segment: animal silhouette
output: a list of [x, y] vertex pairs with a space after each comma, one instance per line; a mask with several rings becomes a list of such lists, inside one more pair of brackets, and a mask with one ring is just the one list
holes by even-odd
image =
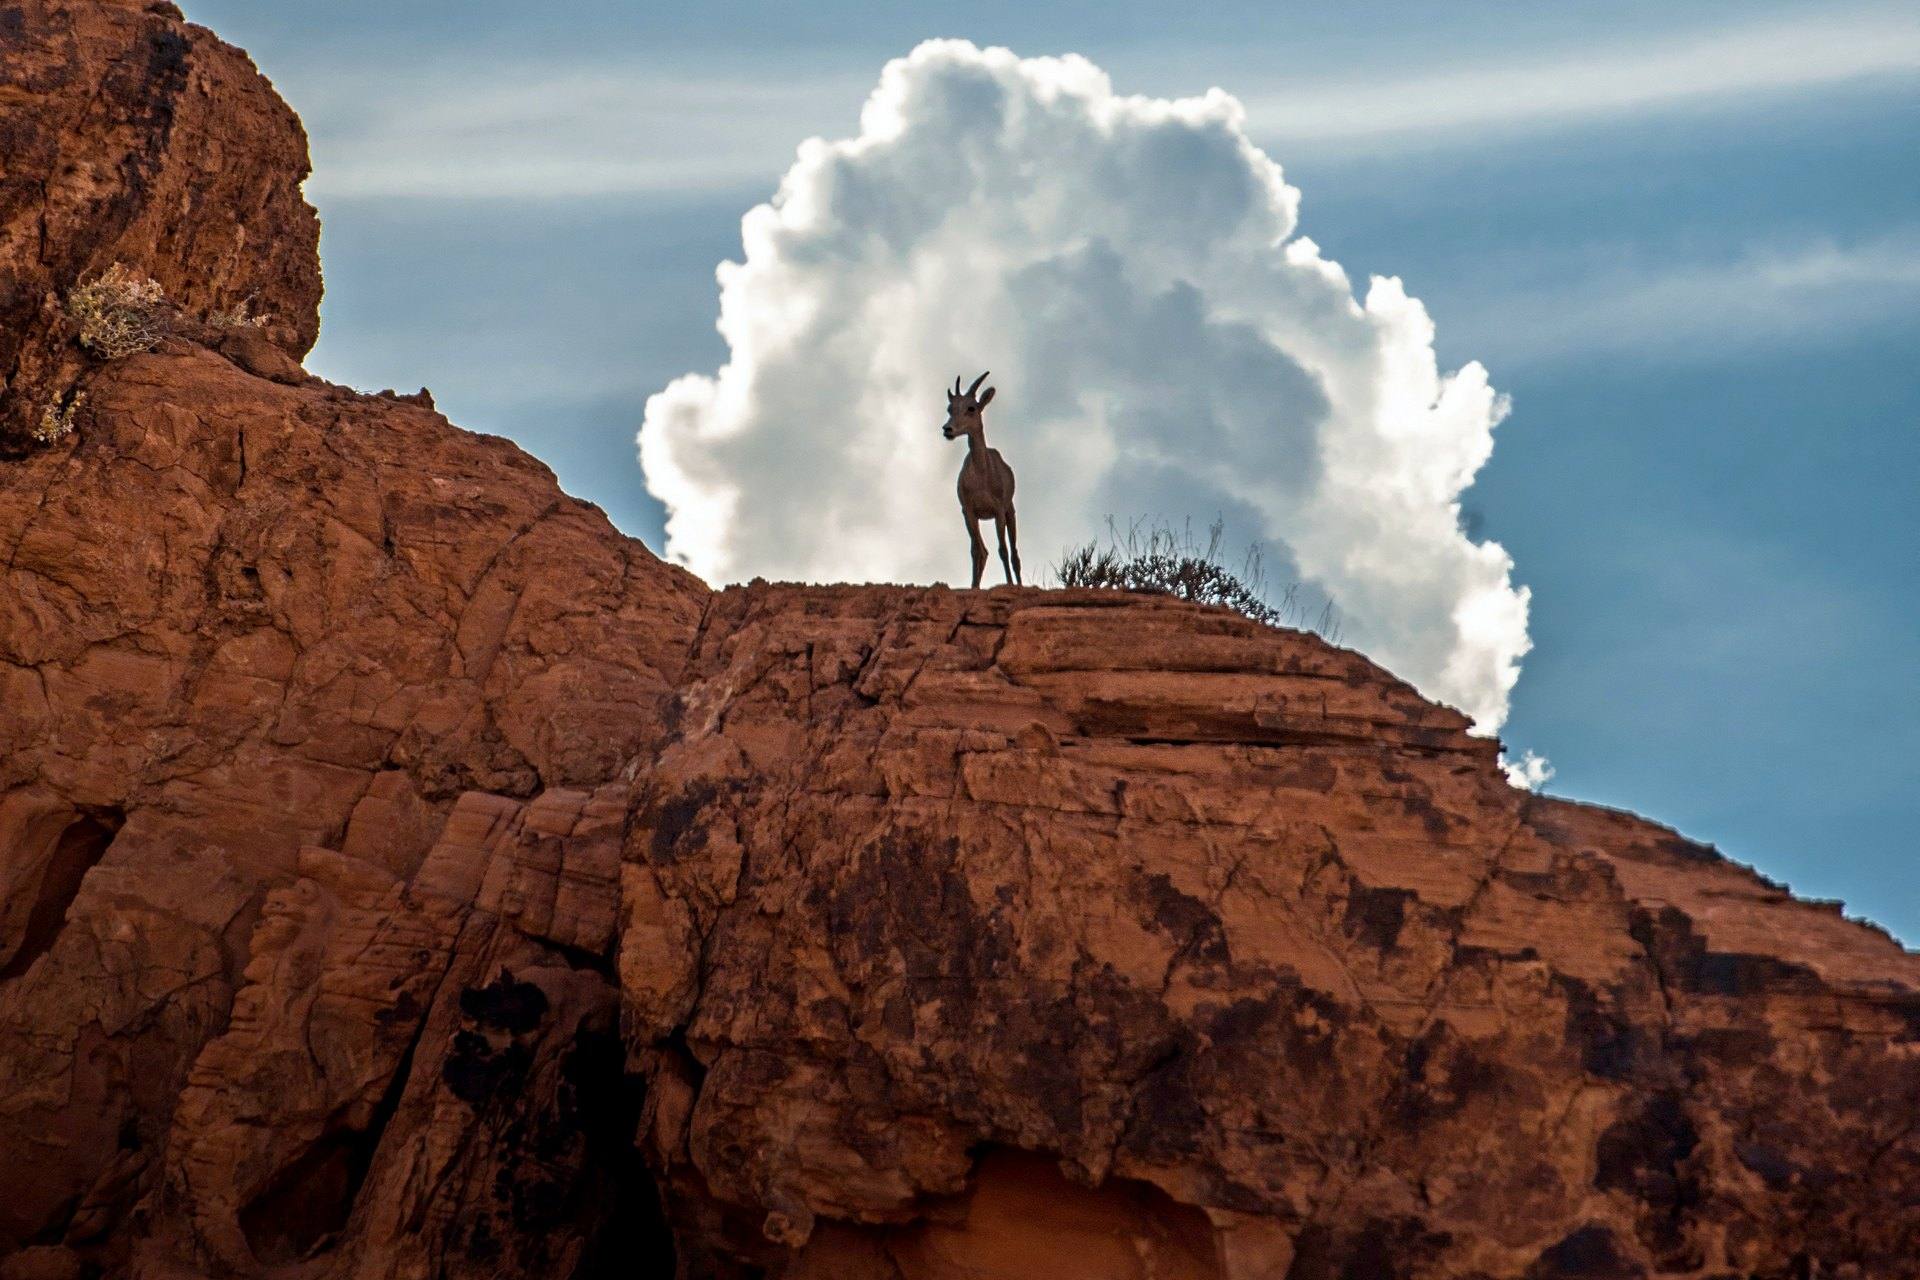
[[993, 519], [1002, 563], [1009, 583], [1021, 583], [1014, 502], [1015, 480], [1013, 471], [998, 451], [986, 445], [982, 413], [997, 391], [990, 386], [982, 396], [976, 394], [989, 375], [984, 373], [963, 393], [958, 376], [948, 396], [948, 417], [942, 435], [950, 441], [964, 434], [968, 442], [968, 452], [958, 477], [957, 492], [971, 546], [973, 589], [979, 588], [988, 553], [978, 525], [981, 520]]

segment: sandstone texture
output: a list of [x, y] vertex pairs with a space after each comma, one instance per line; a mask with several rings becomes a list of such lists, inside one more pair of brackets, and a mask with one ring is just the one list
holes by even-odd
[[63, 395], [84, 364], [60, 315], [62, 298], [77, 283], [122, 262], [156, 279], [186, 315], [198, 318], [243, 307], [267, 321], [262, 334], [294, 357], [305, 355], [318, 333], [318, 221], [299, 189], [309, 169], [305, 134], [298, 119], [241, 52], [185, 21], [171, 3], [63, 3], [58, 0], [0, 1], [0, 448], [32, 422], [49, 399]]
[[[53, 380], [87, 394], [74, 434], [0, 463], [0, 1277], [772, 1277], [861, 1280], [1626, 1280], [1920, 1276], [1920, 956], [1649, 821], [1509, 788], [1491, 742], [1358, 655], [1216, 610], [1101, 592], [755, 585], [716, 592], [621, 535], [512, 444], [452, 427], [424, 397], [366, 396], [304, 374], [320, 288], [300, 126], [247, 61], [168, 5], [0, 2], [0, 358], [10, 415]], [[113, 260], [161, 279], [188, 319], [255, 297], [274, 324], [242, 335], [185, 327], [156, 351], [102, 363], [75, 346], [59, 298]]]

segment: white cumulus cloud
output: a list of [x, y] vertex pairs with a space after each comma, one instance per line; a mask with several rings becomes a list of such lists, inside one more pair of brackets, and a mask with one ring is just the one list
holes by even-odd
[[668, 506], [668, 554], [708, 579], [967, 581], [969, 556], [953, 488], [965, 445], [941, 440], [947, 386], [991, 368], [999, 394], [986, 415], [988, 437], [1017, 471], [1020, 541], [1030, 578], [1114, 518], [1225, 519], [1231, 535], [1262, 541], [1273, 577], [1300, 580], [1336, 603], [1346, 639], [1491, 732], [1503, 723], [1527, 639], [1528, 595], [1502, 546], [1463, 533], [1457, 502], [1487, 458], [1506, 405], [1477, 362], [1450, 373], [1437, 368], [1430, 317], [1395, 278], [1373, 278], [1360, 298], [1345, 273], [1296, 229], [1299, 194], [1245, 132], [1242, 106], [1224, 91], [1178, 100], [1118, 95], [1102, 70], [1081, 57], [1031, 58], [943, 39], [887, 64], [852, 139], [805, 142], [774, 198], [745, 215], [743, 261], [721, 264], [720, 328], [732, 354], [716, 375], [684, 375], [649, 400], [638, 443], [649, 489]]

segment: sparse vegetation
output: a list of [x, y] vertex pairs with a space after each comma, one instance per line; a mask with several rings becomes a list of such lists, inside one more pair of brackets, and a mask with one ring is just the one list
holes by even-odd
[[1214, 520], [1203, 543], [1197, 538], [1189, 522], [1176, 529], [1166, 521], [1135, 520], [1123, 532], [1110, 517], [1106, 541], [1094, 540], [1068, 551], [1055, 566], [1055, 576], [1064, 587], [1101, 588], [1168, 595], [1200, 603], [1224, 606], [1263, 623], [1317, 632], [1331, 643], [1339, 641], [1340, 617], [1330, 600], [1317, 609], [1300, 599], [1300, 584], [1289, 585], [1276, 601], [1267, 593], [1260, 545], [1250, 544], [1237, 571], [1228, 568], [1224, 554], [1224, 520]]
[[207, 316], [207, 323], [213, 328], [223, 330], [246, 328], [261, 328], [272, 322], [272, 316], [265, 314], [253, 314], [251, 309], [255, 299], [252, 294], [225, 311], [216, 310]]
[[104, 359], [117, 359], [151, 349], [167, 334], [170, 317], [163, 288], [153, 280], [117, 262], [92, 281], [74, 288], [66, 300], [66, 314], [78, 326], [81, 346]]
[[75, 426], [75, 418], [85, 401], [85, 393], [76, 393], [62, 406], [58, 400], [49, 402], [43, 409], [39, 422], [31, 431], [33, 438], [41, 444], [51, 444], [72, 433]]

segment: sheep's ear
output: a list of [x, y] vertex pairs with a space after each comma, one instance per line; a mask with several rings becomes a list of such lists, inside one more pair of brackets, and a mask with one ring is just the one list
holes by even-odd
[[992, 400], [996, 392], [997, 388], [989, 387], [979, 399], [978, 407], [983, 410]]

